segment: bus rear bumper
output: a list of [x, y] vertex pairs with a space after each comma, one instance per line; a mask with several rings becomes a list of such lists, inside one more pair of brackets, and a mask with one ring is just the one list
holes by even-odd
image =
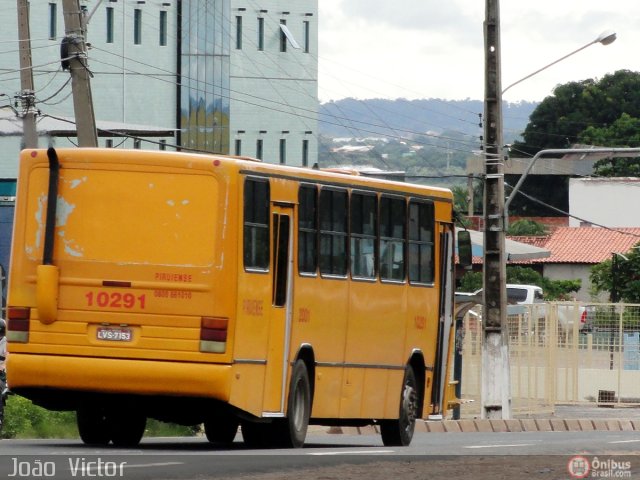
[[123, 359], [41, 355], [12, 352], [7, 359], [8, 383], [12, 391], [49, 390], [79, 391], [97, 393], [133, 395], [149, 395], [211, 398], [226, 402], [230, 397], [232, 366], [227, 364], [214, 364]]

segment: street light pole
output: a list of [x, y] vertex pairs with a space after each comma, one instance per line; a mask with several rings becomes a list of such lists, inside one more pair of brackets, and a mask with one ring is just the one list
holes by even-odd
[[502, 94], [514, 86], [526, 80], [548, 68], [581, 51], [592, 45], [599, 43], [606, 46], [614, 42], [617, 38], [616, 33], [609, 31], [605, 31], [592, 41], [562, 57], [548, 64], [528, 75], [509, 85], [502, 90]]
[[481, 417], [488, 419], [510, 419], [510, 382], [509, 359], [506, 323], [506, 278], [504, 212], [504, 192], [501, 77], [499, 0], [486, 0], [486, 14], [484, 28], [485, 66], [484, 142], [485, 160], [484, 215], [483, 318], [483, 340], [481, 382]]
[[605, 32], [587, 44], [502, 89], [501, 83], [500, 28], [499, 0], [486, 0], [486, 8], [484, 28], [485, 66], [484, 139], [485, 163], [483, 296], [484, 306], [481, 384], [481, 417], [491, 419], [509, 419], [511, 414], [510, 376], [506, 313], [506, 270], [505, 247], [506, 213], [504, 191], [504, 164], [502, 128], [502, 94], [512, 87], [576, 53], [596, 43], [608, 45], [617, 39], [614, 32]]

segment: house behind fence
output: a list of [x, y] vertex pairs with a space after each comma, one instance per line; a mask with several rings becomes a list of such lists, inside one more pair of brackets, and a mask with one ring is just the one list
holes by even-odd
[[[557, 404], [596, 404], [606, 407], [625, 405], [640, 405], [640, 304], [590, 304], [574, 303], [545, 303], [529, 305], [510, 305], [507, 314], [513, 416], [524, 416], [552, 412]], [[462, 374], [461, 387], [463, 402], [460, 412], [461, 418], [480, 417], [482, 322], [482, 309], [478, 306], [465, 315], [463, 333], [457, 337], [462, 340]]]

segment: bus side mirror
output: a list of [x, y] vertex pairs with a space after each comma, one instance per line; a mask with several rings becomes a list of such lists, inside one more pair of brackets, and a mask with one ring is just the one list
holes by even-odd
[[471, 239], [470, 232], [466, 230], [462, 230], [458, 232], [457, 240], [458, 244], [458, 256], [460, 265], [466, 268], [472, 266], [472, 252]]

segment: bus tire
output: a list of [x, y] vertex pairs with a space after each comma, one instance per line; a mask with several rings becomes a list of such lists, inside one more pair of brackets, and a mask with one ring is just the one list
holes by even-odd
[[110, 429], [108, 420], [104, 409], [99, 407], [79, 407], [76, 413], [76, 417], [79, 434], [81, 439], [85, 444], [89, 445], [106, 446], [110, 441]]
[[233, 443], [239, 427], [239, 419], [234, 415], [229, 415], [228, 417], [216, 416], [216, 417], [205, 420], [204, 425], [205, 434], [207, 439], [210, 443], [229, 445]]
[[307, 432], [311, 410], [311, 389], [308, 371], [304, 361], [297, 360], [293, 368], [291, 375], [288, 399], [287, 417], [278, 421], [274, 426], [276, 427], [276, 439], [279, 446], [290, 448], [301, 448], [304, 444]]
[[414, 433], [419, 401], [418, 395], [419, 391], [414, 371], [410, 366], [405, 371], [400, 398], [399, 418], [392, 420], [381, 420], [380, 427], [382, 439], [385, 446], [408, 446], [412, 439]]
[[138, 445], [143, 437], [146, 426], [146, 416], [139, 412], [125, 412], [118, 410], [109, 417], [109, 422], [111, 430], [111, 440], [116, 447], [134, 447]]

